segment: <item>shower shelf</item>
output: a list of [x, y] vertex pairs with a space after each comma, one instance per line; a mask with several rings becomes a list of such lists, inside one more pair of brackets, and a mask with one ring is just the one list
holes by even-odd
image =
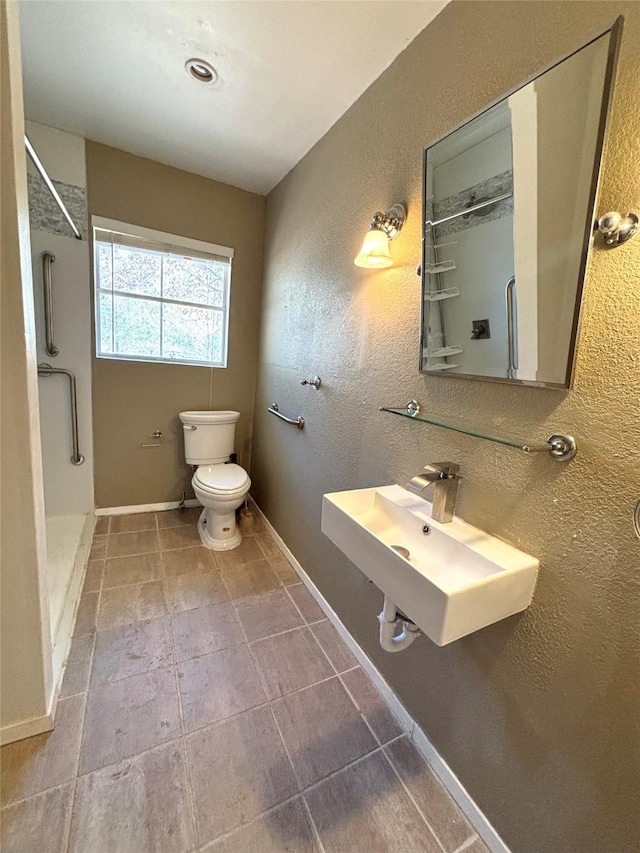
[[433, 275], [456, 270], [456, 264], [454, 260], [448, 260], [437, 263], [431, 263], [425, 264], [425, 274]]
[[420, 414], [420, 406], [414, 399], [407, 403], [406, 408], [396, 407], [380, 407], [380, 411], [386, 412], [409, 419], [487, 441], [522, 451], [526, 453], [548, 452], [555, 461], [569, 461], [577, 454], [577, 448], [575, 440], [571, 435], [557, 433], [550, 436], [544, 444], [532, 444], [514, 440], [491, 436], [469, 429], [437, 421]]
[[456, 297], [460, 295], [458, 287], [450, 287], [439, 291], [427, 292], [424, 295], [425, 301], [434, 302]]
[[458, 345], [452, 345], [450, 346], [441, 347], [434, 349], [428, 349], [424, 350], [423, 355], [427, 358], [441, 358], [463, 353], [462, 347]]
[[459, 364], [443, 363], [439, 363], [437, 364], [430, 365], [425, 368], [426, 371], [433, 372], [445, 371], [459, 367]]

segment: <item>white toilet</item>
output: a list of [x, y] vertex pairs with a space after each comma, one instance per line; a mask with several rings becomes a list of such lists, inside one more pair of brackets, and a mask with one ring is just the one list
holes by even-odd
[[234, 451], [235, 427], [240, 415], [237, 411], [187, 411], [179, 414], [183, 426], [186, 462], [197, 467], [192, 479], [192, 486], [196, 496], [204, 508], [198, 522], [198, 527], [203, 546], [213, 550], [229, 550], [238, 546], [243, 539], [237, 527], [235, 510], [241, 506], [247, 495], [251, 484], [249, 476], [242, 467], [230, 461], [231, 456]]

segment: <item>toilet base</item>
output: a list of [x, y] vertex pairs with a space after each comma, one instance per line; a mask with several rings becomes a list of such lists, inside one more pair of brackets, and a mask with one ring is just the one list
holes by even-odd
[[230, 550], [239, 546], [243, 538], [237, 526], [235, 512], [225, 514], [215, 515], [204, 508], [198, 520], [197, 526], [202, 543], [205, 547], [211, 550], [222, 551]]

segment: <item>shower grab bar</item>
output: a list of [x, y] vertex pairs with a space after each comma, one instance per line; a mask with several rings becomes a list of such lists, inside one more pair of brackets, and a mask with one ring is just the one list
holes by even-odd
[[55, 368], [50, 365], [45, 363], [40, 363], [37, 368], [38, 376], [47, 377], [53, 374], [65, 375], [69, 381], [70, 409], [72, 432], [72, 444], [73, 452], [70, 460], [74, 465], [78, 466], [84, 463], [85, 459], [79, 452], [78, 431], [77, 401], [76, 384], [75, 375], [69, 370], [59, 368]]
[[507, 283], [505, 289], [507, 329], [508, 363], [507, 378], [512, 379], [517, 378], [518, 360], [517, 335], [517, 308], [515, 288], [516, 280], [515, 276], [512, 276]]
[[24, 141], [27, 152], [50, 192], [59, 208], [72, 230], [76, 239], [82, 240], [82, 237], [66, 207], [31, 143], [25, 133]]
[[464, 215], [469, 214], [512, 197], [513, 193], [511, 191], [480, 202], [437, 220], [436, 221], [426, 220], [425, 227], [434, 227], [452, 220]]
[[292, 419], [287, 417], [280, 412], [277, 402], [268, 407], [268, 411], [284, 421], [289, 424], [296, 426], [301, 430], [304, 428], [305, 422], [304, 418], [300, 416], [296, 419]]
[[60, 350], [55, 346], [54, 339], [53, 309], [52, 290], [52, 281], [51, 266], [56, 260], [55, 256], [52, 252], [46, 251], [42, 253], [43, 275], [44, 297], [45, 342], [45, 348], [47, 353], [51, 356], [57, 356]]

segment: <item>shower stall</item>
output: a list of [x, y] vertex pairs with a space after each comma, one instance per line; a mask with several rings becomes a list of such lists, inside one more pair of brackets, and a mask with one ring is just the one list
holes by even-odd
[[37, 344], [40, 424], [46, 521], [47, 567], [54, 685], [59, 686], [70, 645], [74, 620], [95, 523], [93, 485], [93, 460], [91, 406], [91, 336], [92, 322], [90, 276], [90, 254], [87, 233], [86, 177], [83, 139], [27, 121], [28, 184], [30, 229]]

